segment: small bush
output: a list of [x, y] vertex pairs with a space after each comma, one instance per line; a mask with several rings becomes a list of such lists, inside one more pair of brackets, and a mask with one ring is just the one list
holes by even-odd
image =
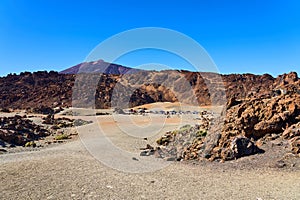
[[31, 142], [27, 142], [25, 145], [25, 147], [36, 147], [36, 143], [33, 141], [29, 141]]
[[175, 130], [171, 132], [172, 134], [172, 135], [176, 136], [179, 132], [179, 130]]
[[185, 129], [187, 129], [191, 128], [191, 125], [187, 124], [185, 125], [181, 127], [180, 126], [180, 130]]
[[71, 138], [69, 136], [65, 134], [60, 134], [62, 135], [57, 135], [55, 138], [55, 140], [65, 140]]
[[205, 137], [207, 135], [207, 131], [205, 130], [198, 130], [196, 133], [196, 137]]

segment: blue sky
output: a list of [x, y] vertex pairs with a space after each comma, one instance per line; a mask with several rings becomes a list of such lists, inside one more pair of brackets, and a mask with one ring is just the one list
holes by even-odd
[[[122, 1], [103, 1], [19, 0], [0, 0], [0, 76], [13, 72], [44, 70], [61, 70], [82, 62], [91, 51], [102, 41], [120, 32], [139, 27], [160, 27], [172, 29], [183, 33], [194, 39], [203, 46], [213, 59], [221, 73], [253, 73], [258, 74], [269, 73], [275, 76], [282, 73], [292, 71], [300, 72], [300, 1], [294, 0], [285, 1], [273, 0], [215, 0], [198, 1], [194, 0], [178, 1], [165, 0], [137, 1], [130, 0]], [[174, 65], [169, 56], [157, 51], [146, 51], [117, 61], [121, 64], [133, 67], [150, 62], [163, 62], [168, 65]]]

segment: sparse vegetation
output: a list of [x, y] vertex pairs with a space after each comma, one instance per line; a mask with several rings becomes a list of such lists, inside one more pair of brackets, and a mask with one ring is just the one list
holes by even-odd
[[62, 135], [57, 135], [55, 138], [55, 140], [63, 140], [70, 139], [70, 136], [66, 134], [60, 134]]
[[36, 143], [33, 141], [29, 141], [31, 142], [27, 142], [25, 145], [25, 147], [36, 147]]
[[205, 130], [198, 130], [196, 133], [196, 137], [205, 137], [207, 135], [207, 131]]

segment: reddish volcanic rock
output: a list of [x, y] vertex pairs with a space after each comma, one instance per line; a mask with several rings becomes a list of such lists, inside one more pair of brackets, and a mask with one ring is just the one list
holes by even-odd
[[[238, 100], [236, 96], [229, 99], [223, 123], [222, 118], [211, 120], [203, 127], [196, 126], [191, 128], [167, 133], [158, 140], [158, 145], [165, 145], [159, 148], [159, 154], [163, 157], [169, 157], [175, 160], [206, 159], [213, 160], [220, 159], [224, 161], [235, 159], [245, 156], [264, 152], [255, 145], [260, 144], [264, 141], [273, 140], [277, 138], [282, 138], [289, 141], [291, 148], [291, 152], [300, 155], [300, 98], [299, 85], [300, 81], [295, 73], [291, 73], [278, 78], [274, 83], [266, 88], [270, 87], [269, 93], [253, 95], [249, 94], [246, 98]], [[207, 136], [198, 137], [197, 134], [200, 131], [207, 131]], [[201, 122], [202, 125], [206, 123]], [[276, 91], [280, 89], [280, 92]]]
[[16, 115], [17, 116], [11, 117], [0, 117], [0, 140], [4, 141], [10, 144], [17, 145], [25, 145], [27, 142], [35, 140], [41, 137], [44, 137], [50, 134], [50, 132], [41, 126], [34, 123], [30, 120], [29, 120], [24, 117]]
[[[114, 105], [116, 99], [121, 102], [123, 107], [130, 106], [130, 107], [155, 102], [174, 102], [178, 101], [185, 103], [203, 106], [208, 105], [226, 105], [226, 97], [231, 101], [231, 107], [247, 99], [256, 98], [267, 97], [289, 92], [300, 93], [298, 77], [296, 73], [285, 74], [275, 79], [271, 76], [266, 74], [265, 75], [241, 74], [221, 75], [214, 73], [206, 73], [170, 70], [157, 72], [153, 71], [136, 71], [136, 73], [122, 74], [121, 70], [119, 75], [94, 73], [95, 69], [87, 68], [94, 72], [91, 74], [88, 73], [75, 75], [69, 74], [60, 74], [56, 72], [38, 72], [32, 73], [26, 72], [19, 75], [10, 75], [0, 78], [0, 93], [1, 97], [0, 108], [21, 108], [23, 109], [43, 106], [50, 107], [63, 107], [72, 106], [72, 102], [75, 106], [84, 107], [109, 108]], [[94, 79], [99, 83], [92, 89]], [[114, 71], [113, 67], [108, 67], [109, 73]], [[74, 94], [74, 87], [76, 79], [76, 90]], [[74, 73], [76, 72], [71, 70], [67, 72]], [[120, 71], [120, 66], [116, 68]]]

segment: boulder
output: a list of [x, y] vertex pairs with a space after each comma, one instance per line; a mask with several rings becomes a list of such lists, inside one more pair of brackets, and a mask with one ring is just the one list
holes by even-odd
[[284, 131], [282, 135], [283, 138], [286, 139], [292, 139], [292, 138], [300, 136], [300, 122], [296, 123], [298, 124], [294, 124], [286, 129]]
[[241, 157], [255, 154], [261, 151], [249, 138], [243, 137], [237, 137], [233, 139], [230, 146], [230, 150], [233, 152], [234, 158], [239, 158]]
[[300, 136], [297, 136], [290, 140], [291, 145], [291, 149], [292, 153], [297, 154], [299, 154], [300, 156]]

